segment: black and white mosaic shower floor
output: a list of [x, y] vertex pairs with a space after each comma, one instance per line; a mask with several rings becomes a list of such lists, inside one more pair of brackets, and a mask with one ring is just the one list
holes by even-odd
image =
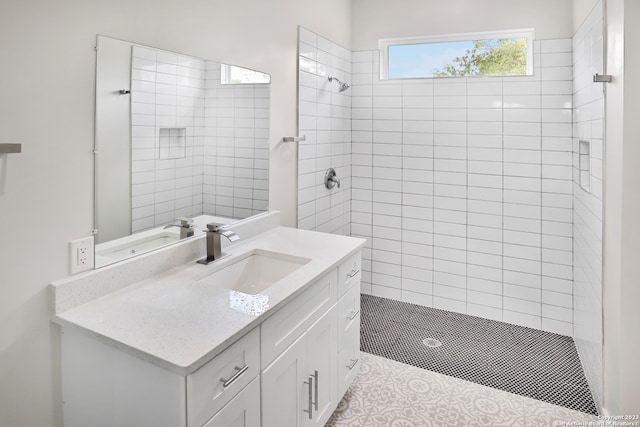
[[[472, 316], [362, 294], [361, 303], [361, 347], [362, 351], [432, 371], [590, 414], [598, 414], [590, 391], [573, 340], [569, 337], [538, 330]], [[429, 340], [425, 346], [424, 340], [429, 338], [439, 341], [441, 345]]]

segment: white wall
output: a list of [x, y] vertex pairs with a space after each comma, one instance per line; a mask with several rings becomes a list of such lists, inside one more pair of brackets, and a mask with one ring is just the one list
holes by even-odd
[[[640, 368], [637, 357], [640, 353], [640, 334], [637, 329], [640, 324], [640, 261], [640, 224], [638, 220], [640, 208], [640, 169], [638, 165], [640, 158], [640, 145], [637, 140], [640, 133], [640, 123], [637, 118], [640, 107], [640, 82], [637, 78], [640, 74], [640, 5], [637, 0], [625, 0], [625, 75], [631, 77], [624, 80], [625, 94], [623, 110], [625, 124], [624, 131], [624, 175], [623, 230], [622, 253], [623, 257], [622, 290], [619, 309], [622, 324], [621, 333], [620, 374], [622, 381], [620, 389], [619, 413], [627, 413], [640, 414]], [[611, 362], [616, 363], [615, 359]]]
[[[184, 0], [86, 2], [78, 0], [44, 1], [4, 0], [0, 17], [0, 49], [3, 65], [0, 69], [0, 142], [23, 142], [23, 152], [0, 160], [0, 343], [0, 425], [15, 427], [62, 426], [59, 375], [59, 339], [57, 329], [49, 323], [48, 283], [68, 274], [68, 240], [87, 235], [93, 226], [93, 159], [95, 54], [93, 47], [98, 33], [196, 56], [243, 65], [271, 73], [271, 139], [275, 141], [296, 132], [296, 88], [297, 26], [302, 25], [348, 47], [350, 43], [350, 3], [343, 0], [274, 0], [267, 2], [241, 0], [232, 2]], [[271, 207], [283, 210], [284, 224], [295, 225], [296, 163], [293, 145], [271, 144]]]
[[352, 47], [353, 51], [378, 49], [377, 40], [383, 38], [434, 35], [535, 27], [537, 39], [567, 38], [572, 36], [572, 7], [571, 0], [537, 0], [533, 1], [519, 0], [458, 0], [452, 1], [430, 0], [353, 0], [352, 21]]
[[607, 45], [606, 72], [613, 75], [613, 83], [607, 84], [605, 102], [606, 107], [605, 129], [606, 152], [605, 158], [603, 274], [604, 380], [604, 408], [606, 414], [640, 414], [640, 367], [637, 362], [637, 356], [640, 352], [640, 335], [637, 330], [640, 323], [640, 285], [640, 223], [637, 218], [640, 207], [640, 168], [636, 167], [640, 159], [640, 147], [637, 142], [640, 129], [637, 113], [640, 108], [640, 83], [637, 78], [640, 71], [640, 28], [637, 24], [640, 20], [640, 3], [636, 0], [607, 0], [605, 4], [607, 25], [606, 33]]

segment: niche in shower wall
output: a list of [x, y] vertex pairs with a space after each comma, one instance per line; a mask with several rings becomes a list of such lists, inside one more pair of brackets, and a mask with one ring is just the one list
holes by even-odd
[[591, 158], [590, 153], [590, 141], [586, 140], [579, 140], [579, 184], [582, 189], [590, 193], [590, 162]]
[[183, 158], [186, 157], [186, 128], [159, 128], [159, 159], [163, 160]]

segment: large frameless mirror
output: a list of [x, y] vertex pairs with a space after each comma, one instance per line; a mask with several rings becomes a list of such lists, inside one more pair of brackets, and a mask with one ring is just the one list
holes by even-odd
[[96, 268], [104, 266], [197, 235], [210, 222], [229, 224], [268, 210], [268, 195], [270, 78], [268, 74], [241, 67], [144, 46], [99, 35], [97, 41], [96, 102], [96, 192], [95, 196], [96, 250]]

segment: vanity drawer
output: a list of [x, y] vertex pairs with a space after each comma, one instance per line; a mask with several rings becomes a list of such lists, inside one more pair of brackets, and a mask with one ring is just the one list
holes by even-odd
[[261, 358], [262, 368], [265, 368], [291, 345], [307, 329], [317, 320], [325, 314], [337, 300], [337, 269], [334, 269], [311, 286], [262, 323], [261, 328]]
[[243, 337], [195, 372], [187, 377], [187, 399], [188, 427], [200, 427], [204, 424], [260, 373], [260, 341], [259, 328], [256, 328]]
[[260, 378], [255, 378], [249, 385], [238, 394], [212, 418], [202, 427], [260, 427]]
[[360, 308], [360, 286], [352, 286], [338, 302], [338, 323], [339, 333], [343, 333], [345, 331], [355, 323], [359, 324], [360, 316], [359, 318]]
[[341, 264], [338, 269], [338, 298], [342, 297], [346, 292], [350, 288], [355, 284], [360, 282], [361, 274], [361, 251], [352, 256]]
[[340, 337], [338, 355], [338, 400], [344, 395], [348, 388], [360, 371], [360, 314], [358, 314], [345, 330], [339, 332]]

